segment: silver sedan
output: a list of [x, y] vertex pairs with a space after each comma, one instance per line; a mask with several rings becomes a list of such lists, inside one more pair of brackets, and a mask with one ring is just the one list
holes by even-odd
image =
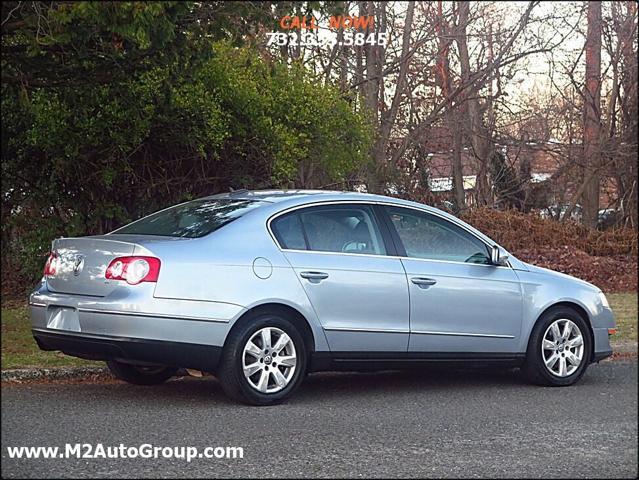
[[609, 338], [616, 324], [604, 294], [595, 286], [572, 277], [523, 263], [482, 233], [457, 218], [429, 206], [389, 197], [347, 192], [305, 191], [237, 191], [187, 202], [147, 216], [106, 235], [55, 239], [41, 282], [29, 298], [33, 335], [41, 348], [80, 357], [105, 360], [117, 378], [142, 385], [165, 382], [181, 368], [216, 374], [229, 396], [256, 405], [274, 404], [291, 395], [310, 371], [344, 369], [358, 370], [436, 364], [521, 367], [536, 384], [559, 386], [574, 384], [591, 364], [612, 354]]

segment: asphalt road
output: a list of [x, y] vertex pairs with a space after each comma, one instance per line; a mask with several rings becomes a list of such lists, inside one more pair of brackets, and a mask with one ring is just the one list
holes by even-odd
[[[489, 373], [445, 371], [316, 374], [309, 377], [299, 392], [285, 405], [258, 408], [236, 405], [225, 398], [215, 378], [177, 380], [158, 387], [138, 387], [122, 384], [38, 384], [7, 386], [2, 388], [2, 477], [272, 477], [276, 476], [401, 477], [637, 477], [637, 363], [609, 363], [593, 366], [578, 385], [567, 388], [542, 388], [527, 385], [513, 372]], [[68, 443], [138, 446], [146, 442], [155, 446], [242, 446], [244, 459], [194, 459], [190, 463], [176, 459], [103, 459], [9, 460], [6, 446], [62, 446]]]

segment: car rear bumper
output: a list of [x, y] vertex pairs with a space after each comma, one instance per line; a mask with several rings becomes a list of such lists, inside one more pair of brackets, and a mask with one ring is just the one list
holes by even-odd
[[59, 331], [35, 328], [31, 330], [39, 347], [43, 350], [58, 350], [69, 355], [84, 358], [99, 360], [115, 360], [133, 363], [154, 364], [197, 369], [212, 372], [217, 368], [221, 352], [221, 347], [197, 344], [111, 336]]
[[158, 364], [212, 371], [216, 368], [222, 347], [234, 320], [245, 310], [240, 306], [215, 302], [200, 302], [170, 299], [154, 298], [152, 284], [136, 285], [137, 289], [121, 285], [106, 297], [96, 297], [50, 292], [44, 282], [31, 295], [29, 301], [31, 326], [34, 337], [40, 347], [45, 350], [59, 350], [72, 356], [101, 360], [113, 359], [132, 362]]
[[172, 342], [179, 344], [197, 344], [222, 347], [233, 322], [246, 310], [241, 306], [216, 302], [204, 302], [157, 298], [153, 297], [153, 284], [138, 285], [134, 288], [123, 286], [115, 289], [113, 293], [106, 297], [97, 297], [49, 292], [44, 283], [30, 296], [29, 302], [31, 325], [33, 329], [102, 337], [127, 338], [141, 340]]

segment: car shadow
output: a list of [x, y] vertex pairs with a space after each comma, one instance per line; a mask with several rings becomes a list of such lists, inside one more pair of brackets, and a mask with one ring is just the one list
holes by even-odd
[[[449, 395], [470, 394], [477, 389], [517, 390], [545, 388], [559, 393], [554, 387], [540, 387], [529, 383], [519, 369], [471, 368], [430, 366], [419, 369], [347, 372], [325, 372], [309, 374], [295, 394], [284, 403], [288, 405], [298, 405], [317, 404], [319, 400], [334, 403], [366, 401], [390, 394], [398, 401], [420, 395]], [[219, 381], [213, 376], [208, 375], [202, 378], [180, 377], [158, 386], [139, 386], [117, 381], [93, 385], [94, 394], [124, 401], [152, 397], [178, 403], [188, 402], [194, 405], [211, 405], [239, 407], [238, 403], [226, 396]], [[605, 366], [601, 372], [589, 372], [570, 389], [587, 387], [595, 383], [614, 383], [628, 380], [611, 374]], [[85, 388], [93, 388], [85, 384]]]
[[478, 386], [506, 387], [519, 386], [527, 383], [518, 369], [467, 369], [436, 367], [423, 368], [425, 369], [389, 370], [369, 372], [333, 372], [310, 374], [296, 395], [314, 397], [323, 392], [346, 393], [350, 396], [392, 391], [394, 393], [442, 390], [451, 389], [455, 390], [476, 388]]
[[[517, 369], [503, 370], [465, 369], [465, 370], [438, 367], [418, 370], [389, 370], [369, 372], [325, 372], [309, 374], [298, 390], [286, 403], [291, 404], [301, 404], [317, 402], [318, 398], [336, 401], [347, 398], [351, 400], [358, 397], [368, 397], [391, 392], [397, 396], [410, 393], [425, 393], [449, 390], [457, 393], [461, 390], [485, 387], [513, 388], [528, 384]], [[132, 391], [142, 396], [147, 395], [145, 391], [157, 398], [199, 400], [216, 403], [238, 405], [234, 401], [227, 398], [218, 380], [212, 376], [206, 376], [202, 378], [187, 377], [177, 378], [162, 385], [149, 387], [120, 384], [128, 392]]]

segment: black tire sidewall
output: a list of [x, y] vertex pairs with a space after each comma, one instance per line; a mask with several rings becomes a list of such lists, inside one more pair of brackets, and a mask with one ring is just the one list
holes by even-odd
[[163, 383], [172, 377], [177, 373], [177, 368], [173, 367], [165, 367], [161, 372], [148, 373], [139, 370], [133, 365], [113, 360], [107, 361], [107, 365], [112, 374], [117, 378], [132, 384], [141, 385], [155, 385]]
[[[591, 359], [593, 346], [589, 327], [585, 319], [573, 309], [565, 307], [558, 307], [545, 312], [534, 327], [529, 343], [526, 362], [526, 367], [538, 383], [551, 386], [566, 386], [571, 385], [578, 381], [586, 371]], [[548, 327], [558, 319], [569, 319], [579, 328], [584, 342], [584, 351], [581, 363], [577, 370], [567, 377], [558, 377], [549, 372], [545, 364], [541, 351], [541, 347], [544, 335]]]
[[[291, 322], [277, 315], [269, 314], [264, 314], [256, 317], [240, 327], [231, 345], [232, 351], [227, 360], [232, 362], [230, 368], [232, 375], [231, 381], [235, 381], [244, 400], [251, 404], [258, 405], [269, 405], [281, 402], [294, 392], [304, 379], [306, 371], [307, 353], [304, 341], [297, 329]], [[265, 394], [257, 391], [250, 385], [243, 372], [242, 357], [244, 348], [249, 339], [258, 331], [266, 327], [275, 327], [285, 332], [293, 342], [297, 357], [297, 364], [293, 377], [285, 388], [275, 393]]]

